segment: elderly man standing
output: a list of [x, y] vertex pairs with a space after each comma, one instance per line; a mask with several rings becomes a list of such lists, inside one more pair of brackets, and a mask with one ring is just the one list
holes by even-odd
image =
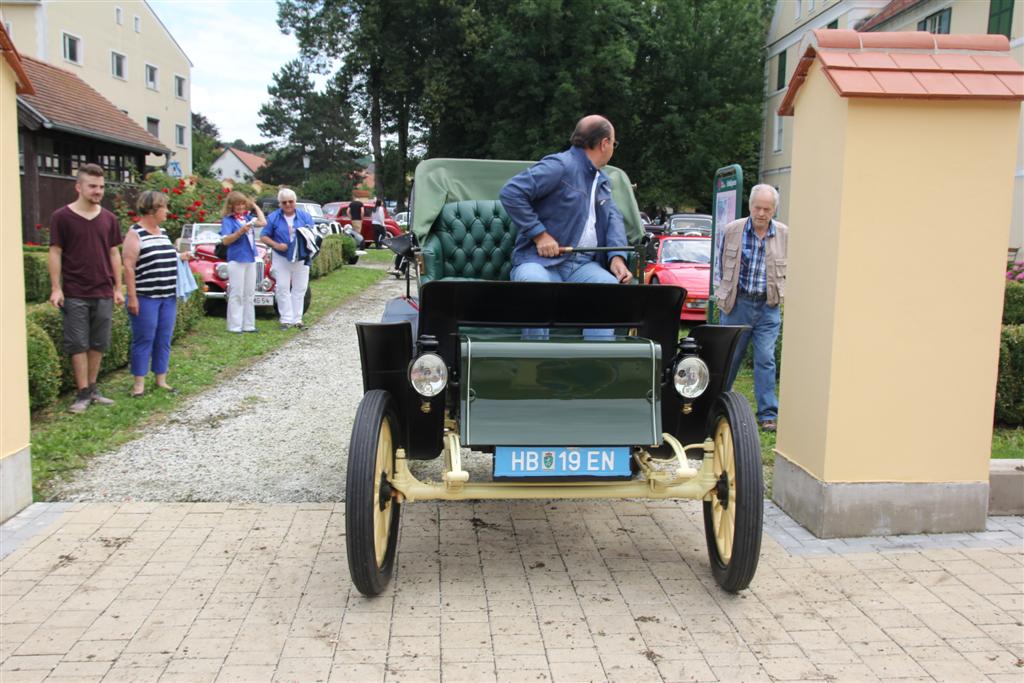
[[780, 306], [785, 292], [788, 226], [773, 219], [779, 204], [779, 192], [771, 185], [759, 184], [752, 188], [749, 199], [749, 217], [731, 222], [725, 226], [717, 260], [720, 283], [716, 291], [716, 302], [721, 311], [721, 323], [731, 325], [750, 325], [753, 332], [744, 338], [735, 358], [734, 371], [739, 365], [752, 339], [754, 348], [754, 385], [758, 419], [763, 430], [772, 432], [776, 429], [778, 402], [776, 394], [776, 368], [774, 351], [781, 324]]
[[267, 222], [261, 233], [260, 241], [273, 250], [271, 272], [276, 284], [276, 300], [280, 317], [280, 329], [305, 329], [302, 320], [305, 296], [309, 280], [309, 258], [300, 257], [297, 229], [304, 226], [314, 226], [314, 221], [308, 212], [297, 208], [295, 191], [285, 188], [278, 192], [279, 208], [267, 216]]

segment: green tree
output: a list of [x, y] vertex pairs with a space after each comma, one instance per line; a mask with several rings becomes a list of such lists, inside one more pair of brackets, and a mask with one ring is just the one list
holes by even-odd
[[219, 133], [217, 126], [199, 112], [192, 112], [192, 165], [194, 174], [209, 177], [211, 176], [210, 167], [217, 158], [221, 152], [218, 141]]

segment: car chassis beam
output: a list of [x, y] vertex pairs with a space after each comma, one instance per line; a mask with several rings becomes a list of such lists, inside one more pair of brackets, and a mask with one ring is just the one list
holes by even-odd
[[[643, 475], [642, 479], [626, 481], [562, 482], [473, 482], [469, 480], [469, 473], [461, 468], [461, 446], [457, 435], [450, 432], [445, 437], [445, 469], [442, 482], [421, 481], [410, 471], [404, 449], [397, 449], [394, 475], [389, 479], [394, 495], [405, 503], [420, 500], [545, 499], [557, 498], [600, 499], [631, 498], [709, 500], [718, 482], [714, 472], [714, 446], [709, 438], [702, 443], [683, 446], [670, 435], [664, 435], [675, 454], [672, 459], [656, 461], [663, 464], [677, 463], [678, 467], [673, 471], [658, 468], [647, 450], [637, 450], [633, 456]], [[703, 449], [703, 459], [698, 470], [689, 466], [685, 457], [685, 450]]]

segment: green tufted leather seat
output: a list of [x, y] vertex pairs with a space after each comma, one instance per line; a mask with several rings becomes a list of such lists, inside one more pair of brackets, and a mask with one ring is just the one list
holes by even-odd
[[512, 256], [517, 230], [514, 224], [498, 200], [470, 200], [448, 203], [444, 205], [422, 247], [424, 267], [420, 277], [421, 284], [432, 280], [457, 279], [509, 280], [512, 267]]

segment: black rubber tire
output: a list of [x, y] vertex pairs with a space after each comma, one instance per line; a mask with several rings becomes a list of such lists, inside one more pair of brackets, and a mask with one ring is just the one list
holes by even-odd
[[226, 300], [210, 299], [206, 299], [204, 302], [204, 314], [217, 317], [226, 317]]
[[347, 260], [347, 264], [349, 265], [353, 265], [357, 264], [359, 260], [359, 256], [358, 255], [354, 255]]
[[391, 516], [386, 548], [382, 563], [377, 561], [375, 544], [374, 507], [379, 504], [375, 492], [381, 473], [377, 471], [377, 451], [383, 424], [387, 424], [392, 436], [390, 457], [394, 458], [400, 433], [398, 420], [391, 394], [383, 390], [371, 390], [366, 393], [360, 402], [355, 418], [349, 447], [345, 505], [346, 515], [346, 546], [351, 579], [358, 591], [367, 596], [377, 596], [388, 586], [396, 562], [401, 511], [401, 504], [395, 499], [391, 499], [388, 510]]
[[729, 391], [720, 395], [711, 410], [708, 423], [708, 434], [714, 440], [721, 421], [726, 421], [731, 432], [735, 465], [735, 524], [732, 539], [731, 557], [726, 562], [718, 548], [714, 526], [714, 507], [712, 502], [703, 502], [705, 532], [712, 574], [721, 588], [728, 592], [735, 593], [747, 588], [755, 574], [759, 559], [762, 535], [764, 486], [761, 454], [756, 419], [746, 398], [737, 392]]
[[655, 276], [650, 279], [649, 284], [652, 285], [659, 285], [660, 283], [659, 279]]
[[311, 291], [311, 287], [307, 286], [303, 302], [303, 313], [305, 314], [309, 309], [311, 304], [312, 296]]

